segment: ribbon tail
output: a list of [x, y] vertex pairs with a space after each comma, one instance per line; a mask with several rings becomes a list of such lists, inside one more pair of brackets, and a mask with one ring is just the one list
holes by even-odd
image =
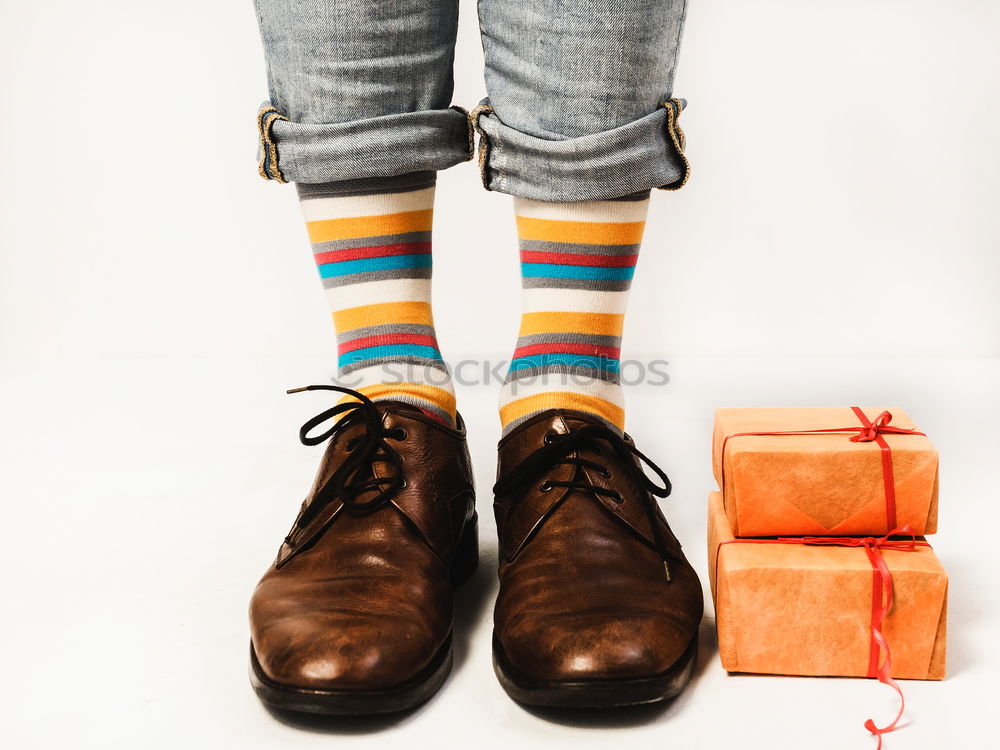
[[899, 708], [897, 714], [891, 722], [883, 727], [879, 727], [875, 724], [874, 720], [870, 718], [864, 723], [864, 727], [872, 734], [878, 737], [878, 748], [882, 748], [882, 736], [895, 730], [904, 713], [905, 707], [905, 699], [902, 689], [890, 675], [891, 667], [891, 659], [887, 641], [879, 629], [874, 628], [872, 635], [874, 640], [878, 643], [879, 647], [885, 654], [885, 658], [878, 670], [877, 677], [878, 681], [893, 689], [899, 697]]

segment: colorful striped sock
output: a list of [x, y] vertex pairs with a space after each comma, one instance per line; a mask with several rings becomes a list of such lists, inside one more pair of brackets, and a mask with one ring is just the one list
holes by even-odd
[[523, 312], [517, 346], [501, 393], [500, 414], [504, 435], [536, 413], [555, 408], [574, 409], [595, 415], [619, 431], [624, 429], [623, 397], [619, 379], [620, 344], [628, 296], [644, 228], [649, 199], [648, 191], [619, 200], [572, 203], [548, 203], [514, 197], [520, 246], [523, 294]]
[[410, 403], [450, 425], [455, 424], [455, 398], [451, 379], [441, 355], [434, 330], [431, 303], [431, 240], [435, 172], [420, 172], [397, 177], [324, 184], [298, 184], [299, 196], [316, 262], [331, 309], [338, 342], [339, 383], [355, 389], [375, 400], [395, 400]]

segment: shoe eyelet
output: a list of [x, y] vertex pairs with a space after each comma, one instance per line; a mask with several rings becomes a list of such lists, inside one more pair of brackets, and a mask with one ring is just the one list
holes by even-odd
[[543, 444], [549, 445], [553, 443], [558, 436], [558, 434], [552, 431], [548, 431], [545, 435], [543, 439]]
[[539, 486], [539, 491], [543, 492], [547, 492], [554, 488], [550, 480], [544, 480]]
[[406, 488], [408, 484], [406, 479], [405, 477], [401, 479], [400, 485], [400, 489], [404, 489]]
[[616, 492], [614, 495], [610, 496], [613, 502], [617, 504], [623, 504], [624, 500], [623, 496], [619, 493]]
[[601, 476], [607, 479], [610, 479], [612, 475], [611, 474], [610, 470], [606, 468], [600, 468], [599, 472]]
[[396, 427], [390, 432], [390, 437], [398, 441], [403, 441], [407, 439], [408, 434], [405, 428], [401, 427]]

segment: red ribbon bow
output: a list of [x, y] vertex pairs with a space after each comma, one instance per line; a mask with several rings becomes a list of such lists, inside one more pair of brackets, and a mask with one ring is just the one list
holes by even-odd
[[[891, 655], [888, 643], [880, 628], [891, 610], [893, 601], [893, 585], [891, 573], [881, 553], [885, 549], [909, 552], [915, 551], [919, 547], [930, 547], [928, 542], [916, 539], [908, 524], [891, 531], [883, 537], [820, 537], [816, 536], [765, 538], [738, 538], [722, 541], [717, 551], [724, 545], [735, 543], [782, 544], [799, 544], [821, 546], [864, 547], [873, 570], [872, 599], [870, 626], [871, 634], [868, 671], [867, 675], [892, 688], [899, 696], [899, 709], [894, 719], [884, 727], [878, 727], [871, 717], [864, 722], [865, 728], [878, 738], [877, 750], [882, 749], [882, 736], [896, 729], [905, 709], [905, 699], [901, 688], [891, 676]], [[910, 539], [893, 539], [894, 536], [908, 536]], [[883, 652], [885, 656], [880, 665], [880, 657]]]
[[[859, 432], [849, 438], [853, 442], [876, 442], [881, 452], [886, 512], [887, 529], [894, 529], [897, 523], [895, 489], [891, 456], [891, 450], [883, 435], [888, 434], [926, 435], [914, 428], [902, 428], [890, 425], [892, 417], [890, 412], [884, 411], [877, 416], [874, 421], [870, 420], [859, 407], [853, 405], [852, 410], [862, 424]], [[791, 435], [828, 434], [843, 432], [855, 432], [858, 427], [839, 427], [822, 429], [775, 431], [744, 432], [727, 435], [722, 443], [722, 472], [725, 466], [724, 455], [726, 445], [731, 438], [743, 436], [768, 436]], [[721, 484], [725, 491], [725, 480], [724, 475]]]
[[866, 417], [858, 407], [851, 407], [862, 422], [863, 426], [858, 434], [849, 439], [853, 442], [866, 442], [877, 441], [881, 434], [914, 434], [916, 430], [889, 425], [893, 415], [888, 411], [884, 411], [877, 416], [874, 421], [868, 421]]
[[883, 475], [883, 481], [886, 505], [887, 528], [892, 529], [896, 524], [896, 509], [895, 488], [891, 456], [891, 449], [882, 434], [923, 434], [911, 429], [906, 429], [888, 425], [892, 418], [891, 412], [884, 411], [876, 417], [875, 421], [869, 421], [860, 408], [855, 406], [852, 409], [863, 425], [859, 433], [849, 439], [853, 442], [876, 442], [881, 452]]

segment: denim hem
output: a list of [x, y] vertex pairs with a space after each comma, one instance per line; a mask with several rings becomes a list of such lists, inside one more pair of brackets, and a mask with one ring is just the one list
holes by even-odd
[[647, 189], [677, 190], [685, 185], [690, 175], [690, 165], [684, 154], [685, 139], [677, 121], [686, 103], [683, 99], [667, 99], [652, 113], [625, 125], [601, 133], [562, 140], [548, 140], [526, 134], [504, 124], [496, 114], [487, 97], [469, 113], [469, 118], [480, 137], [478, 158], [482, 184], [487, 189], [530, 199], [559, 202], [614, 199]]
[[468, 112], [461, 107], [396, 114], [342, 123], [318, 124], [292, 122], [266, 101], [258, 113], [258, 171], [262, 178], [280, 182], [321, 183], [399, 175], [424, 170], [441, 170], [473, 158], [474, 133]]

